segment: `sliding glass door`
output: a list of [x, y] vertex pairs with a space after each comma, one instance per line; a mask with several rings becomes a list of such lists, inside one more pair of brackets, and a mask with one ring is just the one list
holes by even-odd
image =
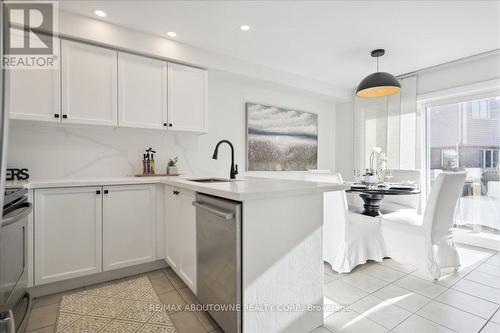
[[474, 233], [484, 233], [491, 236], [500, 234], [500, 170], [499, 161], [500, 139], [500, 94], [496, 93], [488, 95], [463, 97], [434, 102], [425, 106], [427, 135], [425, 146], [427, 165], [426, 175], [427, 181], [427, 192], [429, 192], [437, 175], [444, 171], [466, 171], [467, 177], [456, 209], [454, 222], [456, 228], [467, 230]]

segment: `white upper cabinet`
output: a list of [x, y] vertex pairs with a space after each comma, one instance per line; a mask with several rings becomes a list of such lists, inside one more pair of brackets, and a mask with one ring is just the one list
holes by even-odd
[[36, 285], [84, 276], [102, 271], [102, 204], [101, 187], [71, 187], [65, 188], [36, 189], [34, 196], [34, 227], [35, 281]]
[[62, 75], [62, 121], [69, 123], [89, 124], [115, 126], [117, 125], [117, 51], [63, 39], [61, 45]]
[[155, 185], [147, 184], [144, 185], [104, 186], [103, 194], [103, 270], [106, 271], [143, 263], [155, 260], [156, 252], [156, 216], [157, 212], [156, 207], [156, 190]]
[[[61, 117], [60, 112], [60, 73], [59, 68], [55, 69], [11, 69], [8, 73], [10, 85], [8, 89], [10, 90], [9, 101], [10, 118], [15, 119], [60, 122]], [[20, 31], [19, 34], [10, 35], [15, 39], [24, 39]], [[58, 38], [54, 38], [54, 47], [59, 48], [60, 43]]]
[[208, 132], [208, 118], [207, 95], [208, 76], [206, 70], [191, 67], [172, 63], [168, 63], [168, 116], [169, 130], [204, 133]]
[[167, 127], [167, 63], [163, 61], [135, 55], [120, 52], [118, 55], [118, 92], [119, 100], [118, 125], [124, 127], [159, 129]]

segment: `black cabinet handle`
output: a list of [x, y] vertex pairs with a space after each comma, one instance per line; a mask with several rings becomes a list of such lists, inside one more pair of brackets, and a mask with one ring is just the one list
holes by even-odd
[[109, 191], [105, 189], [104, 192], [104, 194], [108, 194], [109, 192]]
[[58, 118], [61, 116], [58, 114], [54, 114], [54, 118]]
[[173, 126], [172, 123], [169, 123], [168, 126], [171, 127]]
[[101, 194], [101, 191], [100, 190], [96, 190], [96, 194], [99, 194], [97, 195]]
[[179, 191], [175, 190], [173, 192], [174, 195], [178, 195], [179, 193]]
[[65, 119], [67, 119], [67, 114], [63, 114], [62, 118]]
[[167, 124], [168, 123], [163, 123], [163, 127], [164, 125], [166, 128]]

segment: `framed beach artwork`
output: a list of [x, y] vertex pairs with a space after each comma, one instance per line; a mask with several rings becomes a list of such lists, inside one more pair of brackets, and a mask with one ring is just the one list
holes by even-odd
[[311, 169], [317, 169], [318, 135], [318, 118], [317, 114], [284, 108], [253, 103], [246, 103], [247, 151], [247, 171], [303, 171]]

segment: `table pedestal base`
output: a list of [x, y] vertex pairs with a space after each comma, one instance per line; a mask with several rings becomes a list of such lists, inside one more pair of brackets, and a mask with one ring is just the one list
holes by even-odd
[[364, 209], [362, 213], [364, 215], [375, 217], [381, 215], [380, 210], [379, 212], [380, 203], [384, 197], [384, 195], [378, 194], [377, 194], [360, 193], [359, 196], [363, 199], [364, 203], [363, 208], [364, 206]]

